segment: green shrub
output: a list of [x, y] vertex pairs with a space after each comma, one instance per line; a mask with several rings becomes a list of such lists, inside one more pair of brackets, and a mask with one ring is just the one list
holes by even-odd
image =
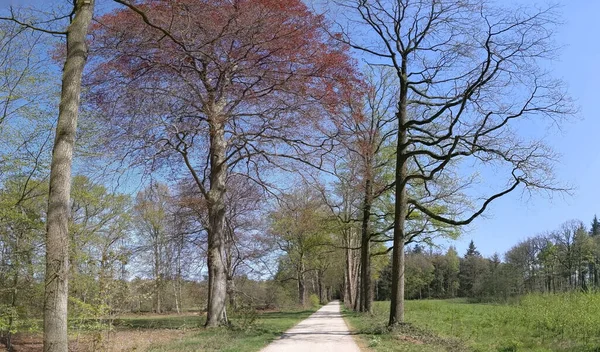
[[315, 294], [311, 294], [309, 297], [309, 303], [311, 307], [316, 308], [320, 307], [320, 301], [319, 297]]

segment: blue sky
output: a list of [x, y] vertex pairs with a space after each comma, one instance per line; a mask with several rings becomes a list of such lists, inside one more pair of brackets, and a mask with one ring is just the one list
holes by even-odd
[[[597, 116], [600, 112], [598, 83], [600, 79], [600, 41], [596, 38], [600, 30], [600, 22], [596, 16], [600, 11], [600, 1], [590, 0], [561, 0], [564, 25], [560, 27], [556, 38], [557, 44], [564, 45], [557, 61], [552, 64], [555, 77], [561, 78], [567, 83], [570, 95], [575, 99], [580, 111], [576, 119], [564, 125], [561, 132], [556, 132], [547, 139], [547, 143], [563, 156], [555, 171], [559, 179], [575, 187], [573, 195], [564, 197], [557, 195], [552, 198], [538, 197], [523, 199], [516, 193], [499, 200], [491, 207], [486, 218], [477, 219], [468, 231], [454, 244], [461, 255], [472, 238], [480, 252], [486, 256], [497, 252], [501, 254], [520, 241], [530, 236], [554, 230], [563, 222], [572, 219], [581, 219], [588, 227], [595, 213], [600, 216], [600, 143], [600, 120]], [[534, 1], [515, 1], [515, 3], [534, 3]]]
[[[572, 219], [580, 219], [588, 226], [596, 212], [600, 215], [600, 189], [598, 179], [600, 172], [600, 147], [596, 145], [600, 127], [600, 120], [597, 116], [600, 111], [598, 104], [600, 96], [597, 86], [600, 79], [600, 41], [596, 37], [600, 30], [600, 21], [596, 18], [600, 10], [600, 0], [561, 0], [564, 25], [560, 27], [556, 39], [557, 43], [564, 46], [560, 53], [558, 61], [554, 62], [551, 67], [556, 77], [561, 78], [568, 84], [570, 94], [575, 100], [580, 109], [578, 117], [571, 122], [564, 125], [561, 131], [548, 137], [547, 142], [562, 155], [561, 161], [556, 170], [559, 179], [575, 187], [572, 197], [556, 195], [552, 198], [536, 197], [523, 200], [518, 192], [497, 201], [491, 207], [484, 218], [477, 219], [464, 235], [454, 243], [460, 254], [464, 252], [469, 241], [473, 239], [480, 252], [487, 256], [497, 252], [501, 254], [520, 241], [530, 236], [554, 230], [563, 222]], [[68, 4], [68, 0], [0, 0], [0, 8], [6, 9], [8, 5], [46, 6], [50, 1], [55, 4]], [[97, 0], [100, 10], [112, 5], [112, 0]], [[512, 0], [517, 4], [532, 4], [541, 2], [530, 0]]]

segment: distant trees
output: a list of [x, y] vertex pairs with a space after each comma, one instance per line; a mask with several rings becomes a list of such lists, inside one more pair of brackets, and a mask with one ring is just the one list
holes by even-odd
[[[323, 296], [324, 292], [323, 279], [326, 271], [331, 263], [327, 258], [333, 253], [332, 242], [333, 238], [328, 226], [330, 221], [324, 204], [319, 194], [307, 187], [303, 187], [283, 196], [279, 206], [271, 215], [271, 232], [276, 248], [284, 254], [280, 261], [280, 275], [291, 275], [287, 277], [279, 277], [278, 280], [293, 280], [297, 283], [298, 303], [303, 306], [307, 304], [306, 298], [307, 286], [307, 275], [312, 272], [316, 276], [320, 300], [324, 301]], [[289, 270], [283, 270], [285, 266], [289, 266]]]
[[[511, 297], [538, 292], [552, 293], [570, 291], [593, 291], [600, 290], [595, 263], [600, 254], [600, 245], [580, 221], [572, 220], [564, 223], [556, 230], [544, 235], [539, 235], [528, 238], [515, 245], [502, 256], [495, 254], [488, 258], [483, 257], [478, 251], [473, 241], [470, 242], [464, 256], [460, 259], [452, 246], [445, 254], [435, 251], [423, 251], [420, 246], [414, 246], [407, 251], [406, 284], [408, 299], [466, 297], [476, 300], [505, 300]], [[391, 284], [390, 267], [385, 267], [377, 284], [379, 293], [376, 298], [380, 300], [390, 299], [388, 291]]]
[[473, 241], [471, 241], [464, 257], [460, 262], [459, 285], [459, 295], [462, 296], [472, 297], [477, 295], [481, 288], [480, 287], [482, 280], [488, 269], [488, 263], [477, 250]]
[[[73, 177], [71, 197], [69, 228], [70, 246], [69, 250], [70, 272], [70, 306], [84, 304], [97, 309], [99, 315], [108, 314], [123, 308], [121, 304], [123, 300], [122, 283], [127, 279], [123, 274], [123, 268], [129, 262], [132, 224], [130, 210], [131, 200], [128, 195], [112, 192], [103, 185], [95, 183], [85, 176], [77, 175]], [[71, 317], [78, 316], [71, 313]]]
[[134, 210], [138, 242], [137, 251], [148, 255], [151, 269], [151, 277], [154, 282], [153, 292], [154, 302], [153, 311], [157, 313], [163, 313], [162, 302], [162, 296], [168, 275], [168, 268], [173, 261], [172, 254], [169, 249], [174, 231], [173, 227], [174, 223], [172, 218], [173, 210], [171, 206], [172, 202], [168, 187], [162, 184], [154, 183], [137, 194]]

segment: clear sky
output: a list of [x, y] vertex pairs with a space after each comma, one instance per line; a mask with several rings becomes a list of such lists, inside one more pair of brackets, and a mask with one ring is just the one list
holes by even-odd
[[[595, 213], [600, 216], [600, 107], [600, 90], [597, 85], [600, 80], [600, 23], [597, 16], [600, 11], [600, 0], [561, 0], [564, 25], [560, 27], [556, 38], [557, 44], [564, 45], [558, 61], [552, 65], [555, 77], [561, 78], [567, 83], [570, 94], [575, 99], [580, 111], [577, 119], [563, 126], [562, 132], [558, 132], [547, 139], [547, 143], [563, 156], [556, 170], [559, 179], [576, 187], [572, 196], [556, 196], [551, 199], [540, 197], [529, 199], [521, 199], [520, 194], [512, 194], [496, 202], [487, 214], [487, 218], [478, 218], [468, 232], [455, 244], [459, 253], [463, 254], [470, 240], [473, 239], [480, 252], [487, 256], [497, 252], [501, 254], [520, 241], [530, 236], [556, 229], [563, 222], [572, 219], [582, 220], [588, 227]], [[527, 0], [514, 0], [515, 3], [540, 3]]]
[[[556, 38], [557, 43], [564, 46], [558, 60], [552, 66], [555, 76], [562, 79], [568, 84], [570, 95], [575, 99], [580, 111], [578, 118], [571, 123], [564, 125], [562, 131], [550, 136], [547, 141], [562, 157], [556, 171], [559, 179], [575, 187], [573, 195], [564, 197], [556, 196], [551, 199], [540, 197], [521, 199], [520, 194], [516, 193], [499, 200], [491, 206], [485, 218], [478, 219], [459, 240], [453, 243], [461, 255], [465, 250], [468, 243], [472, 238], [482, 254], [488, 256], [496, 252], [501, 254], [520, 241], [530, 236], [556, 229], [562, 222], [572, 219], [581, 219], [588, 227], [595, 213], [600, 214], [600, 140], [600, 120], [597, 116], [600, 112], [600, 89], [597, 88], [600, 81], [600, 40], [597, 36], [600, 32], [600, 22], [597, 17], [600, 12], [600, 0], [558, 0], [562, 5], [563, 23]], [[5, 9], [10, 5], [46, 6], [50, 3], [55, 4], [68, 4], [68, 0], [0, 0], [0, 9]], [[102, 11], [114, 6], [110, 0], [96, 0]], [[541, 2], [532, 0], [511, 0], [517, 4], [532, 4]]]

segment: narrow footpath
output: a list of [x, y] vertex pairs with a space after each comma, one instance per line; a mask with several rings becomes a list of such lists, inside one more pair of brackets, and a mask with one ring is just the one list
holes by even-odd
[[265, 348], [260, 351], [265, 352], [336, 352], [340, 351], [347, 352], [361, 352], [358, 346], [354, 341], [346, 324], [342, 317], [340, 310], [340, 301], [334, 301], [324, 306], [308, 318], [304, 320], [294, 327], [287, 331], [278, 339]]

